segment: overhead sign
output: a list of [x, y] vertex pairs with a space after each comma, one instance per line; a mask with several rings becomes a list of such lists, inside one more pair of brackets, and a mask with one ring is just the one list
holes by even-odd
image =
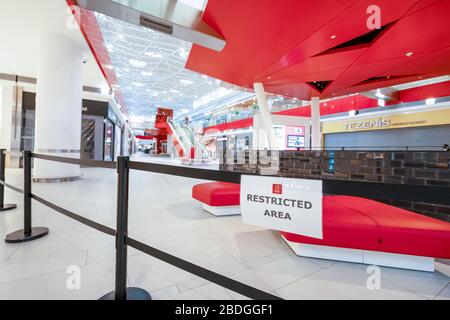
[[[82, 99], [82, 113], [87, 115], [107, 117], [108, 113], [109, 104], [108, 102]], [[28, 110], [36, 110], [36, 93], [32, 92], [23, 92], [23, 107]]]
[[361, 118], [344, 121], [335, 121], [325, 122], [323, 125], [323, 134], [332, 133], [365, 131], [391, 129], [415, 127], [433, 126], [450, 124], [450, 109], [444, 109], [442, 110], [438, 110], [423, 112], [408, 113], [392, 115], [385, 115], [375, 118]]
[[276, 177], [242, 176], [241, 183], [241, 197], [240, 201], [242, 216], [245, 223], [265, 228], [292, 233], [315, 238], [323, 239], [322, 206], [323, 193], [322, 190], [322, 181], [318, 180], [313, 180], [295, 179]]

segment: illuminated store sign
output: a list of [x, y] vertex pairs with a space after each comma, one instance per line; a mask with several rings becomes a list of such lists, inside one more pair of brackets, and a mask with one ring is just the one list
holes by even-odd
[[393, 115], [388, 115], [376, 118], [354, 119], [350, 121], [332, 121], [323, 123], [323, 134], [332, 133], [349, 132], [394, 129], [416, 127], [446, 125], [450, 124], [450, 109], [444, 109], [442, 110], [437, 110], [425, 112], [406, 113]]
[[242, 216], [245, 223], [265, 228], [297, 234], [320, 239], [323, 239], [322, 212], [322, 181], [294, 179], [274, 177], [243, 176], [241, 182], [241, 197], [240, 201]]
[[367, 121], [361, 120], [363, 121], [357, 121], [350, 123], [345, 124], [345, 127], [347, 131], [361, 130], [364, 129], [371, 129], [386, 128], [391, 126], [391, 121], [387, 119], [381, 118], [379, 118], [379, 119]]

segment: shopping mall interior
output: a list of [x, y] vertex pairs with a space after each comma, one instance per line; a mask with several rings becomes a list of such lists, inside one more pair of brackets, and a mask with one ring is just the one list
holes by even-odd
[[151, 0], [0, 0], [0, 300], [95, 300], [100, 299], [209, 300], [450, 300], [450, 0], [317, 0]]

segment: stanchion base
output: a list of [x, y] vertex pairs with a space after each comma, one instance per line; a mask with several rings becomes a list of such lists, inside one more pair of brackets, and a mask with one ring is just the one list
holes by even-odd
[[8, 243], [20, 243], [27, 242], [39, 239], [45, 236], [49, 233], [49, 229], [44, 227], [35, 227], [37, 228], [32, 228], [32, 230], [31, 234], [25, 234], [24, 230], [19, 230], [12, 233], [6, 236], [5, 237], [5, 242]]
[[0, 212], [16, 209], [17, 207], [17, 205], [13, 204], [4, 204], [6, 205], [0, 206]]
[[[127, 288], [127, 300], [134, 301], [140, 300], [143, 301], [148, 300], [152, 300], [151, 296], [148, 292], [143, 289], [139, 288]], [[100, 298], [99, 300], [115, 300], [115, 291], [113, 291], [109, 293]]]

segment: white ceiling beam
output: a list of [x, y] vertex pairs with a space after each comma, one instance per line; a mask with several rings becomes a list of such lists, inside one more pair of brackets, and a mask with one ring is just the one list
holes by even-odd
[[170, 35], [176, 38], [190, 42], [213, 50], [222, 51], [226, 43], [222, 37], [202, 20], [202, 11], [176, 0], [133, 1], [133, 8], [129, 6], [130, 1], [122, 0], [117, 0], [113, 1], [107, 0], [77, 0], [77, 4], [82, 7], [126, 22], [145, 27]]

